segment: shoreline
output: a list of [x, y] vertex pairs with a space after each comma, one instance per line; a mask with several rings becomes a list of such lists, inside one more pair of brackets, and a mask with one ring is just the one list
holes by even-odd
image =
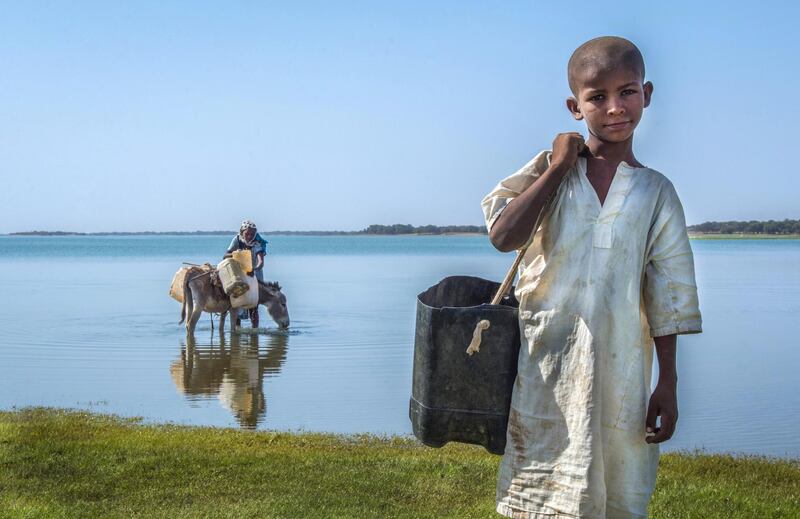
[[[11, 516], [76, 517], [196, 517], [362, 517], [366, 515], [403, 518], [436, 517], [488, 517], [493, 515], [497, 471], [500, 458], [476, 446], [451, 443], [440, 449], [428, 448], [411, 438], [244, 430], [176, 425], [143, 425], [139, 420], [75, 410], [48, 408], [0, 410], [0, 459], [6, 469], [0, 491], [0, 508]], [[675, 511], [688, 510], [707, 519], [766, 517], [800, 516], [796, 490], [800, 484], [800, 460], [715, 454], [697, 451], [664, 453], [660, 457], [658, 477], [648, 514], [653, 518], [674, 517]]]
[[742, 233], [723, 234], [721, 233], [695, 233], [689, 232], [689, 239], [704, 240], [768, 240], [772, 239], [783, 240], [787, 239], [792, 240], [800, 239], [800, 234], [764, 234]]
[[[79, 233], [14, 233], [0, 234], [0, 237], [39, 237], [43, 238], [58, 237], [120, 237], [195, 236], [234, 236], [236, 232], [232, 231], [230, 233], [214, 232], [135, 232]], [[261, 236], [309, 236], [320, 237], [343, 236], [363, 236], [367, 237], [376, 236], [488, 236], [487, 232], [452, 232], [430, 233], [380, 233], [325, 231], [291, 232], [277, 232], [262, 232]]]
[[[232, 230], [230, 233], [214, 232], [120, 232], [98, 233], [16, 233], [0, 234], [0, 237], [17, 237], [21, 238], [30, 237], [40, 238], [61, 237], [129, 237], [174, 236], [230, 236], [236, 234]], [[324, 231], [310, 232], [266, 232], [261, 234], [265, 236], [303, 236], [316, 237], [349, 236], [374, 237], [383, 236], [414, 236], [418, 237], [441, 236], [489, 236], [484, 232], [459, 232], [383, 234], [379, 233], [349, 232], [328, 232]], [[800, 240], [800, 234], [758, 234], [736, 233], [731, 234], [709, 233], [690, 233], [687, 234], [691, 240]]]

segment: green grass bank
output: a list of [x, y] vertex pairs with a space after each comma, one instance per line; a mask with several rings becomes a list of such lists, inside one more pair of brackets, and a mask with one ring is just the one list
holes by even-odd
[[[227, 429], [140, 424], [133, 420], [81, 412], [34, 408], [0, 413], [0, 517], [52, 518], [116, 517], [178, 518], [189, 517], [361, 518], [374, 517], [423, 518], [439, 517], [468, 518], [494, 517], [494, 485], [499, 458], [472, 446], [450, 445], [442, 449], [429, 449], [410, 439], [244, 431]], [[652, 518], [800, 518], [800, 461], [698, 454], [663, 454], [657, 487], [651, 506]]]

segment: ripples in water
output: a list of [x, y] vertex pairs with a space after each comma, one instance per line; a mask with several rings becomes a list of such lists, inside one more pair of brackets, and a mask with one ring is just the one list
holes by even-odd
[[[172, 276], [182, 261], [203, 262], [219, 256], [229, 240], [221, 238], [50, 239], [0, 239], [0, 408], [38, 405], [85, 408], [143, 418], [150, 422], [334, 432], [410, 433], [408, 410], [412, 371], [415, 295], [448, 275], [464, 274], [500, 279], [513, 258], [491, 252], [484, 237], [297, 239], [276, 236], [270, 240], [274, 253], [268, 257], [268, 278], [278, 278], [287, 297], [293, 324], [288, 332], [277, 330], [262, 312], [266, 332], [219, 335], [205, 315], [198, 324], [195, 341], [187, 341], [179, 321], [180, 306], [166, 295]], [[800, 358], [791, 326], [800, 310], [800, 241], [766, 242], [693, 242], [705, 333], [679, 339], [679, 393], [681, 417], [676, 435], [664, 449], [705, 447], [710, 450], [799, 456], [800, 446], [791, 417], [800, 403], [796, 371]]]

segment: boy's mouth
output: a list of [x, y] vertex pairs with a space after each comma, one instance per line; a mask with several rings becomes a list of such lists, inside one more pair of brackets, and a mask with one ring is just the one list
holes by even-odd
[[617, 130], [622, 129], [626, 127], [633, 122], [631, 121], [623, 121], [621, 122], [613, 123], [604, 125], [604, 127], [613, 130]]

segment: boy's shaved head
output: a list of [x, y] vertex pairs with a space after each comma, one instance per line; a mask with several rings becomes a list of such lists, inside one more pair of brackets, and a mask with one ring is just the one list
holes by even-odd
[[638, 48], [630, 41], [620, 37], [610, 36], [604, 36], [587, 41], [575, 50], [568, 63], [568, 80], [571, 91], [576, 95], [580, 87], [581, 76], [590, 70], [595, 73], [611, 71], [621, 67], [628, 68], [640, 74], [641, 78], [645, 78], [645, 67], [642, 55]]

